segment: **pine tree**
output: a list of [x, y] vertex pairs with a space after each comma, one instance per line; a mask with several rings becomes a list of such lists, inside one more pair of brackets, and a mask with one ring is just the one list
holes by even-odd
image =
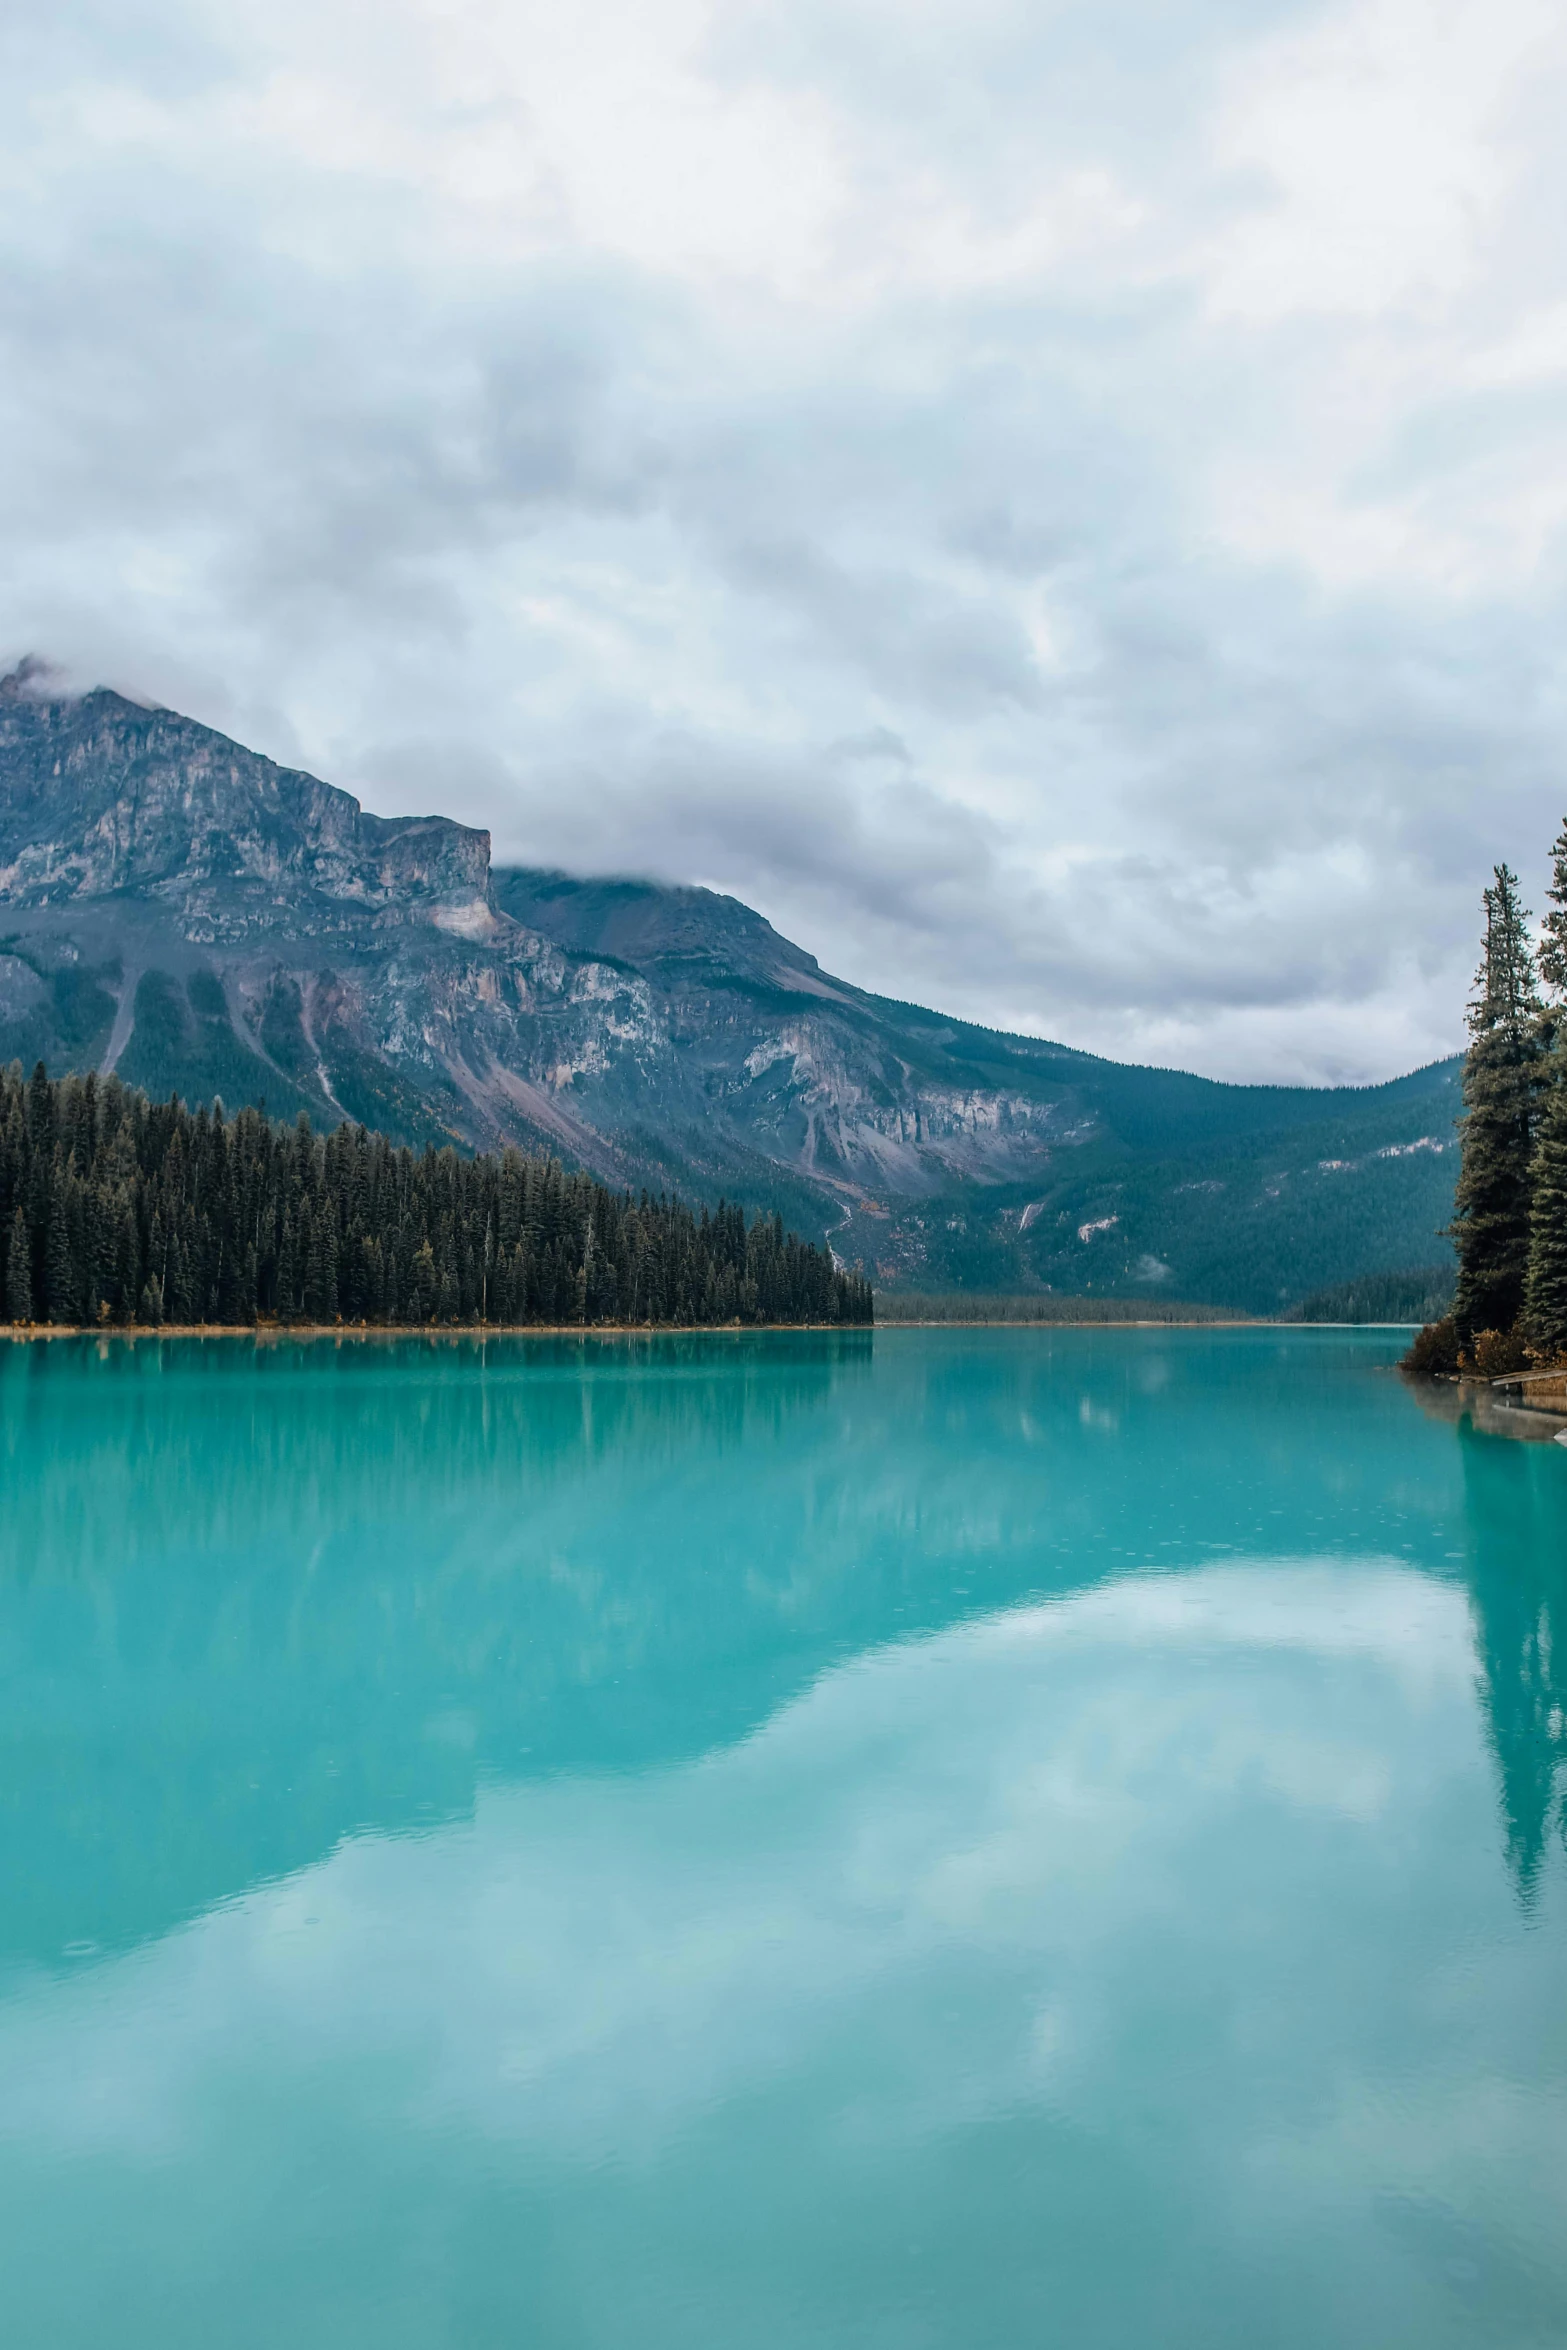
[[51, 1190], [45, 1245], [45, 1278], [47, 1310], [51, 1323], [66, 1325], [74, 1320], [75, 1284], [62, 1171], [57, 1163]]
[[1550, 1074], [1532, 1168], [1531, 1228], [1524, 1327], [1535, 1347], [1551, 1358], [1567, 1355], [1567, 1038], [1558, 1036], [1548, 1063]]
[[1513, 1331], [1523, 1306], [1529, 1257], [1531, 1165], [1541, 1063], [1540, 1004], [1525, 912], [1518, 901], [1516, 877], [1502, 864], [1484, 895], [1486, 926], [1484, 953], [1468, 1018], [1472, 1041], [1464, 1065], [1460, 1171], [1452, 1233], [1459, 1261], [1453, 1320], [1466, 1349], [1479, 1331]]
[[292, 1214], [285, 1205], [281, 1221], [275, 1273], [275, 1311], [279, 1319], [286, 1321], [292, 1318], [297, 1308], [298, 1281], [296, 1236]]
[[427, 1238], [415, 1252], [412, 1266], [410, 1312], [411, 1319], [420, 1323], [428, 1321], [436, 1305], [438, 1290], [438, 1277], [433, 1250]]
[[25, 1323], [33, 1320], [31, 1243], [22, 1210], [18, 1205], [13, 1218], [6, 1260], [6, 1312], [13, 1323]]
[[1567, 819], [1565, 819], [1553, 849], [1553, 882], [1548, 894], [1551, 910], [1544, 919], [1538, 959], [1540, 978], [1555, 1008], [1567, 1007]]
[[1542, 1065], [1544, 1082], [1531, 1180], [1531, 1228], [1524, 1325], [1534, 1346], [1549, 1357], [1567, 1356], [1567, 824], [1565, 820], [1553, 849], [1553, 878], [1539, 952], [1539, 968], [1547, 999], [1544, 1022], [1546, 1049]]
[[329, 1204], [321, 1200], [314, 1213], [306, 1208], [301, 1251], [304, 1262], [304, 1311], [307, 1319], [316, 1323], [335, 1321], [338, 1308], [336, 1269], [335, 1232]]

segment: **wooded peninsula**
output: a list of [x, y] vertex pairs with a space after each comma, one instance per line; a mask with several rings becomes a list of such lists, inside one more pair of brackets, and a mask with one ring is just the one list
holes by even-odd
[[269, 1122], [260, 1109], [185, 1108], [91, 1074], [51, 1081], [41, 1061], [28, 1079], [16, 1063], [0, 1073], [0, 1314], [11, 1323], [78, 1326], [316, 1324], [427, 1326], [870, 1324], [871, 1286], [771, 1219], [726, 1202], [697, 1214], [678, 1200], [616, 1191], [549, 1158], [519, 1151], [463, 1157], [451, 1148], [417, 1153], [350, 1123], [319, 1136], [304, 1115], [291, 1127]]

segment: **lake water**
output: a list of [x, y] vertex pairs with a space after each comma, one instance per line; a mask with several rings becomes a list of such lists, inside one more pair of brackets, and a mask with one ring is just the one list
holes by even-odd
[[1567, 2341], [1567, 1905], [1561, 1825], [1567, 1668], [1567, 1448], [1490, 1437], [1426, 1411], [1389, 1369], [1402, 1341], [1387, 1332], [898, 1331], [643, 1340], [0, 1346], [0, 2327], [13, 2350], [964, 2350], [1396, 2350]]

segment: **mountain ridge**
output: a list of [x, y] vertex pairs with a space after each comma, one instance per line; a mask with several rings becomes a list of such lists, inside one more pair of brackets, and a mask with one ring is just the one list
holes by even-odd
[[358, 1119], [413, 1142], [544, 1146], [612, 1182], [778, 1209], [885, 1285], [1176, 1294], [1268, 1312], [1327, 1282], [1432, 1261], [1434, 1234], [1451, 1214], [1457, 1059], [1366, 1088], [1250, 1087], [1121, 1062], [879, 996], [837, 978], [740, 900], [695, 886], [492, 864], [490, 834], [443, 816], [381, 819], [340, 788], [266, 759], [195, 721], [102, 688], [67, 696], [27, 668], [0, 682], [0, 1056], [113, 1071], [156, 1092], [266, 1102], [275, 1114]]

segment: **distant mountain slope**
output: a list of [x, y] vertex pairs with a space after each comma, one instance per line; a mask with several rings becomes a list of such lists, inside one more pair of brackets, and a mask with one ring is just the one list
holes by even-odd
[[835, 979], [745, 905], [705, 890], [490, 868], [488, 835], [440, 818], [381, 821], [335, 788], [276, 766], [193, 721], [103, 691], [68, 699], [25, 671], [0, 682], [0, 1058], [114, 1070], [149, 1089], [367, 1121], [409, 1140], [544, 1144], [609, 1179], [776, 1207], [887, 1285], [1177, 1294], [1269, 1312], [1333, 1280], [1434, 1260], [1451, 1207], [1458, 1062], [1367, 1089], [1244, 1088], [1118, 1063], [879, 998]]
[[[1375, 1088], [1231, 1087], [1181, 1073], [1116, 1064], [1053, 1043], [1003, 1034], [859, 991], [832, 978], [749, 909], [706, 891], [500, 870], [495, 898], [513, 917], [581, 956], [613, 956], [654, 990], [688, 1043], [688, 1076], [705, 1065], [701, 1134], [688, 1147], [712, 1153], [719, 1137], [812, 1176], [838, 1206], [837, 1247], [891, 1285], [1165, 1292], [1270, 1311], [1328, 1280], [1440, 1257], [1439, 1230], [1451, 1217], [1458, 1059]], [[616, 1116], [602, 1096], [594, 1116]]]

